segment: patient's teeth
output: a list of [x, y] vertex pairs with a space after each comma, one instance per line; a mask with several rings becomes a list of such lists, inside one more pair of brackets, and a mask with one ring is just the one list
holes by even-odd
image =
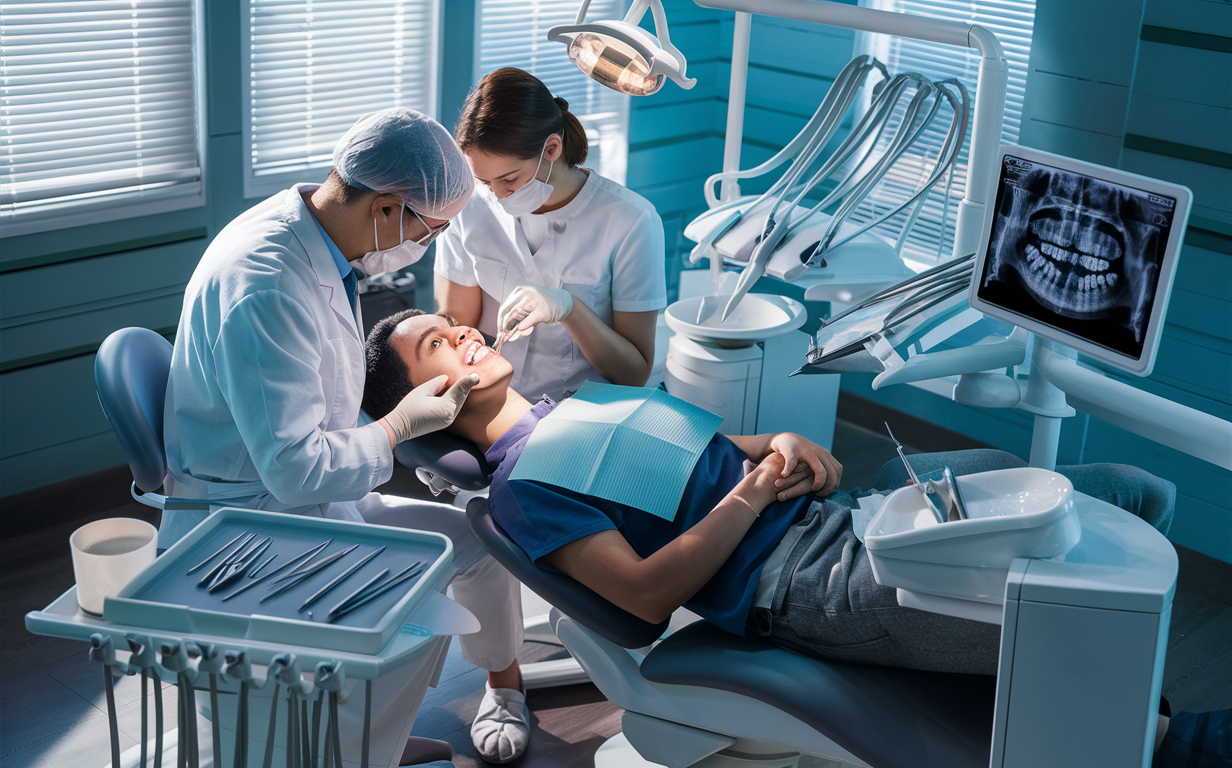
[[1117, 273], [1109, 273], [1106, 277], [1107, 287], [1113, 287], [1116, 283], [1118, 277]]

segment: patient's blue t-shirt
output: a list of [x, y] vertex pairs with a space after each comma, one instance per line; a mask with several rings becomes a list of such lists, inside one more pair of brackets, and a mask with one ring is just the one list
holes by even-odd
[[[488, 497], [492, 516], [510, 537], [535, 561], [571, 542], [604, 530], [618, 530], [639, 556], [646, 558], [702, 520], [743, 479], [746, 454], [726, 437], [716, 434], [702, 453], [692, 473], [673, 521], [668, 521], [630, 506], [535, 481], [508, 478], [537, 424], [557, 406], [547, 398], [535, 405], [487, 450], [486, 459], [495, 470]], [[770, 504], [762, 513], [718, 572], [684, 606], [732, 634], [743, 635], [762, 566], [791, 526], [802, 519], [813, 496], [809, 494], [790, 501]]]

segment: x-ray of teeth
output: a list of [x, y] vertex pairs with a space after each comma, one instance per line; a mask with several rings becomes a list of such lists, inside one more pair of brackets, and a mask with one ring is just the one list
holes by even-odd
[[1176, 204], [1176, 200], [1096, 179], [1006, 154], [1003, 163], [995, 207], [995, 218], [978, 295], [984, 300], [1135, 358], [1140, 355]]

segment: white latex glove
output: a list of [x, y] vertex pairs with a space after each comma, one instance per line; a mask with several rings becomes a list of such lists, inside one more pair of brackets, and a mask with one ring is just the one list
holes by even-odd
[[445, 428], [453, 422], [472, 388], [479, 380], [478, 375], [473, 373], [461, 378], [443, 394], [437, 396], [447, 381], [447, 375], [440, 375], [415, 388], [403, 398], [397, 406], [382, 419], [393, 433], [397, 443]]
[[573, 296], [567, 290], [527, 284], [516, 287], [501, 305], [498, 312], [498, 329], [505, 334], [505, 341], [511, 341], [529, 334], [537, 324], [559, 322], [569, 315], [573, 307]]

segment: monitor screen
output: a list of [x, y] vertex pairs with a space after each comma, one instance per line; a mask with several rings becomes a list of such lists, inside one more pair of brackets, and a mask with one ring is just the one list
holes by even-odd
[[[1148, 333], [1162, 273], [1172, 265], [1164, 263], [1174, 225], [1184, 226], [1184, 209], [1177, 223], [1178, 198], [1103, 179], [1008, 152], [1002, 154], [991, 226], [975, 292], [978, 301], [1077, 338], [1119, 356], [1140, 360], [1154, 334]], [[1164, 275], [1165, 291], [1170, 283], [1170, 271]]]

